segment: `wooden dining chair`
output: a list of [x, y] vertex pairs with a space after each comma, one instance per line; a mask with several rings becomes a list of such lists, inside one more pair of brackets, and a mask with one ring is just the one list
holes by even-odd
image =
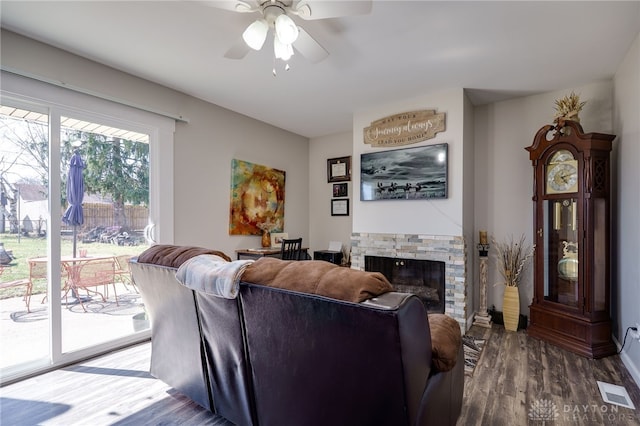
[[281, 249], [280, 258], [283, 260], [302, 260], [302, 238], [295, 239], [283, 239], [281, 245]]

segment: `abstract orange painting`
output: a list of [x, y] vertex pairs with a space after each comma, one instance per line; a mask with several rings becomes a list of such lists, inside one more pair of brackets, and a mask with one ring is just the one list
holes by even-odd
[[229, 231], [229, 235], [261, 235], [263, 231], [274, 232], [282, 232], [284, 228], [284, 212], [285, 182], [286, 172], [268, 167], [244, 161], [233, 159], [231, 167], [231, 197]]

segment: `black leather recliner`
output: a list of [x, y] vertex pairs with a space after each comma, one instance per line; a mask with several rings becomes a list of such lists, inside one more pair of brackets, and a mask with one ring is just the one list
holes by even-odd
[[400, 293], [387, 293], [361, 303], [349, 302], [254, 284], [241, 283], [238, 299], [222, 299], [183, 287], [175, 278], [176, 268], [132, 261], [131, 270], [152, 320], [152, 348], [151, 373], [209, 410], [221, 415], [237, 425], [350, 425], [455, 425], [461, 411], [464, 380], [464, 356], [460, 345], [455, 368], [442, 373], [433, 367], [429, 323], [422, 303], [415, 295]]

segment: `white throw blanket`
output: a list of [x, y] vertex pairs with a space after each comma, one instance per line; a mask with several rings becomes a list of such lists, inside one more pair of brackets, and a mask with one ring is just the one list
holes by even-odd
[[229, 262], [218, 256], [214, 255], [198, 255], [188, 260], [181, 265], [176, 273], [176, 278], [180, 283], [193, 290], [200, 291], [218, 297], [230, 299], [236, 298], [238, 293], [240, 280], [245, 269], [254, 260], [241, 260]]

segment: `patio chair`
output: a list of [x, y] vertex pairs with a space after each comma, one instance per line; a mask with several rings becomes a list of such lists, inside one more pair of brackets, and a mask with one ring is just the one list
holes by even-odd
[[[69, 271], [69, 288], [64, 295], [66, 300], [69, 290], [74, 290], [76, 295], [78, 295], [77, 299], [85, 312], [87, 311], [82, 299], [79, 295], [79, 290], [83, 290], [89, 295], [93, 294], [98, 295], [102, 298], [103, 302], [107, 301], [105, 294], [110, 284], [113, 288], [116, 305], [119, 306], [115, 284], [115, 258], [110, 258], [106, 259], [102, 259], [83, 261], [68, 265]], [[103, 287], [103, 294], [96, 289], [101, 286]]]
[[283, 239], [282, 241], [280, 257], [283, 260], [302, 260], [302, 237], [297, 239]]
[[[30, 278], [24, 278], [5, 282], [0, 280], [0, 290], [10, 288], [16, 287], [25, 286], [25, 292], [23, 298], [25, 302], [27, 310], [30, 314], [30, 301], [32, 289], [32, 282]], [[0, 265], [0, 278], [4, 271], [5, 267], [4, 265]]]
[[115, 261], [114, 282], [121, 282], [125, 287], [128, 291], [128, 286], [131, 285], [136, 293], [140, 293], [137, 288], [131, 277], [131, 271], [130, 273], [129, 263], [130, 259], [135, 256], [129, 255], [120, 255], [115, 257]]
[[[39, 280], [43, 280], [46, 282], [48, 279], [48, 259], [43, 256], [28, 259], [30, 272], [29, 277], [31, 284], [31, 291], [33, 291], [34, 284]], [[60, 270], [62, 287], [62, 291], [69, 291], [69, 282], [68, 272], [63, 263]], [[48, 296], [47, 289], [40, 303], [43, 304], [47, 301]]]

